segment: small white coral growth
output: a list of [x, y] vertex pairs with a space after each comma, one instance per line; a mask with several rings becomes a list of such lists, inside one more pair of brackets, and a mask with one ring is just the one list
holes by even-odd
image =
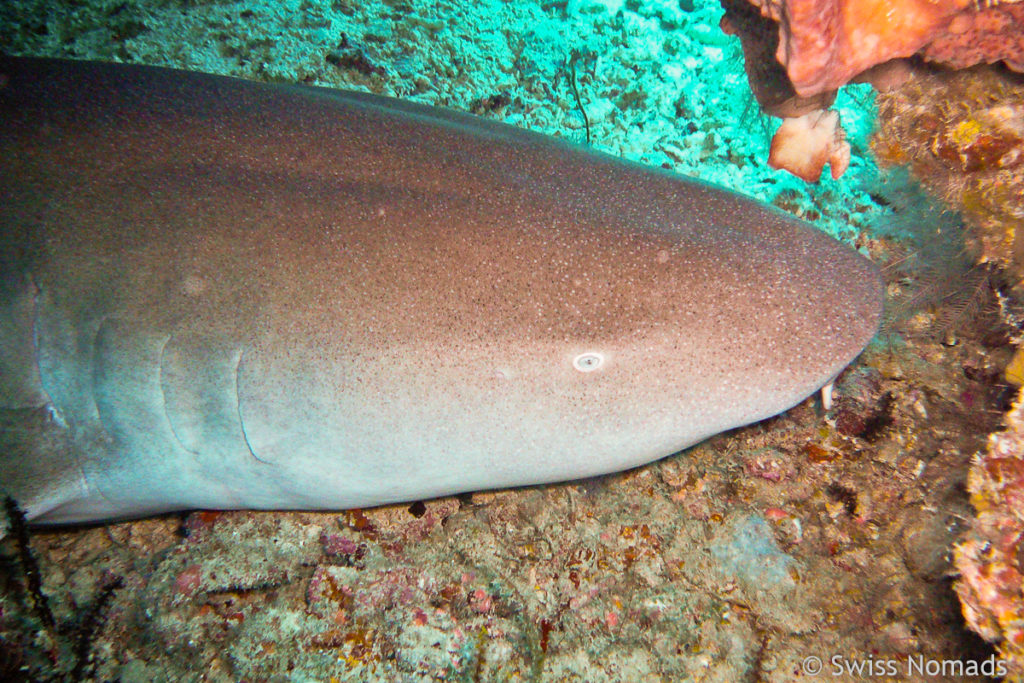
[[786, 118], [773, 137], [768, 164], [773, 168], [786, 170], [808, 182], [815, 182], [819, 180], [825, 164], [829, 164], [832, 178], [839, 178], [849, 166], [851, 149], [841, 125], [838, 112], [829, 110], [812, 112], [796, 118]]

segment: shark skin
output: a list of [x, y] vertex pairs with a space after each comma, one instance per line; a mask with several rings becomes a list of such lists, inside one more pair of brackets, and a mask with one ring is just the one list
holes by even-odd
[[0, 491], [15, 498], [33, 523], [64, 523], [143, 516], [178, 509], [340, 509], [594, 476], [650, 463], [718, 433], [783, 412], [828, 383], [859, 354], [879, 326], [883, 285], [869, 260], [796, 218], [736, 193], [509, 126], [442, 109], [359, 93], [303, 86], [271, 85], [155, 67], [0, 57], [0, 386]]

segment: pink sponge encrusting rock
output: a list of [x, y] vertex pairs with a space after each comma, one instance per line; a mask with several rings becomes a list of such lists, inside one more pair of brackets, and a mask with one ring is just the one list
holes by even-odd
[[926, 59], [955, 68], [963, 68], [981, 63], [990, 63], [1002, 60], [1011, 70], [1024, 73], [1024, 4], [1018, 1], [1011, 4], [1003, 3], [975, 11], [966, 11], [956, 15], [948, 25], [947, 31], [925, 47], [922, 53]]
[[927, 58], [960, 67], [1003, 60], [1011, 69], [1022, 70], [1024, 63], [1024, 9], [1017, 0], [1007, 0], [979, 3], [969, 0], [749, 0], [765, 15], [779, 23], [779, 41], [776, 58], [784, 66], [796, 92], [804, 97], [836, 89], [875, 65], [920, 53]]

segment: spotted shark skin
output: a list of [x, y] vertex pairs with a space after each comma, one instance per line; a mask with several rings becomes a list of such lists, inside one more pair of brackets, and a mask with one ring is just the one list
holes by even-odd
[[0, 387], [0, 490], [16, 499], [33, 522], [60, 523], [142, 516], [177, 509], [342, 509], [487, 489], [575, 479], [630, 468], [673, 454], [711, 435], [778, 414], [824, 386], [858, 355], [879, 326], [882, 288], [876, 268], [858, 253], [787, 214], [736, 193], [519, 129], [455, 112], [354, 92], [253, 82], [153, 67], [0, 57]]

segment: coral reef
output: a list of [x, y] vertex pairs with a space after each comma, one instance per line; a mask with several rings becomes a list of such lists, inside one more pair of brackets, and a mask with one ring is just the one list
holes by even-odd
[[721, 0], [725, 12], [719, 25], [725, 33], [739, 36], [743, 50], [744, 63], [749, 85], [762, 110], [768, 114], [782, 118], [796, 118], [815, 111], [823, 110], [831, 106], [835, 99], [835, 92], [826, 92], [807, 97], [798, 96], [783, 67], [775, 58], [778, 42], [778, 28], [772, 20], [762, 15], [746, 0]]
[[[648, 468], [597, 480], [482, 494], [344, 514], [198, 513], [89, 528], [36, 531], [31, 540], [57, 623], [70, 623], [83, 607], [109, 594], [91, 644], [97, 679], [127, 681], [347, 680], [782, 681], [803, 680], [801, 660], [830, 653], [863, 654], [904, 662], [910, 657], [984, 660], [992, 654], [979, 639], [967, 640], [948, 581], [948, 550], [970, 511], [963, 489], [966, 466], [1003, 409], [1000, 352], [969, 326], [952, 345], [925, 333], [943, 317], [941, 296], [934, 310], [916, 311], [837, 382], [837, 405], [826, 414], [813, 399], [772, 420], [724, 435]], [[891, 217], [891, 201], [865, 184], [876, 173], [866, 147], [875, 114], [865, 85], [845, 87], [836, 100], [851, 146], [850, 168], [839, 183], [827, 175], [813, 186], [764, 166], [771, 130], [758, 118], [745, 87], [739, 43], [719, 33], [716, 0], [644, 0], [584, 0], [570, 3], [440, 2], [118, 2], [116, 7], [37, 0], [0, 2], [0, 19], [12, 53], [131, 61], [256, 78], [362, 89], [465, 109], [577, 141], [585, 139], [585, 108], [596, 148], [733, 187], [809, 219], [883, 261], [897, 253], [897, 237], [878, 237], [868, 230]], [[55, 672], [9, 538], [0, 549], [0, 679], [11, 668], [42, 678]], [[575, 49], [599, 57], [577, 63], [578, 103], [566, 64]], [[915, 272], [888, 268], [891, 290], [906, 289]], [[125, 588], [104, 594], [105, 576], [124, 576]]]
[[985, 2], [978, 2], [953, 17], [944, 33], [935, 37], [933, 41], [924, 47], [921, 54], [928, 60], [955, 68], [963, 68], [979, 64], [987, 64], [1001, 61], [1012, 70], [1024, 73], [1024, 4], [1019, 4], [1021, 0], [989, 0]]
[[914, 175], [949, 207], [962, 213], [967, 228], [966, 241], [970, 253], [977, 263], [990, 263], [1006, 270], [1008, 284], [1020, 291], [1024, 275], [1024, 204], [1019, 200], [1024, 194], [1024, 79], [986, 66], [955, 72], [920, 73], [897, 90], [878, 95], [879, 127], [871, 146], [881, 164], [908, 166]]
[[[40, 568], [30, 544], [30, 538], [24, 515], [12, 498], [6, 497], [3, 504], [4, 512], [19, 558], [25, 584], [23, 589], [31, 605], [30, 613], [18, 615], [22, 632], [14, 638], [0, 630], [0, 677], [13, 683], [31, 680], [60, 681], [84, 681], [93, 678], [95, 663], [93, 646], [104, 625], [107, 606], [123, 583], [122, 577], [106, 572], [98, 586], [98, 593], [90, 606], [77, 610], [71, 619], [58, 623], [50, 606], [48, 596], [42, 589]], [[43, 650], [49, 660], [45, 676], [26, 663], [25, 653], [32, 649]], [[11, 615], [5, 614], [0, 600], [0, 625], [10, 625]], [[24, 632], [35, 632], [30, 646]], [[8, 585], [3, 593], [11, 591]]]
[[[836, 89], [851, 81], [871, 82], [880, 92], [887, 92], [906, 81], [912, 70], [903, 58], [919, 54], [932, 61], [956, 68], [1001, 61], [1014, 70], [1024, 71], [1024, 5], [1015, 0], [1007, 2], [973, 3], [968, 0], [905, 0], [895, 3], [872, 0], [748, 0], [760, 13], [754, 12], [746, 0], [721, 0], [726, 13], [722, 21], [723, 31], [740, 36], [750, 85], [763, 111], [786, 119], [772, 141], [772, 167], [786, 170], [812, 183], [817, 181], [824, 160], [842, 146], [843, 130], [837, 127], [834, 143], [822, 134], [807, 135], [815, 130], [804, 118], [817, 110], [815, 121], [826, 121], [829, 115], [822, 113], [834, 98]], [[1017, 144], [1004, 135], [996, 141], [990, 137], [968, 140], [970, 130], [952, 131], [951, 139], [939, 141], [940, 154], [961, 157], [961, 163], [971, 165], [970, 157], [981, 157], [976, 163], [1007, 163], [1005, 146]], [[977, 129], [1013, 129], [1011, 137], [1018, 137], [1017, 114], [994, 110], [973, 125]], [[831, 165], [833, 178], [838, 178], [845, 166], [833, 157]]]
[[1008, 665], [1008, 680], [1024, 680], [1024, 569], [1021, 562], [1024, 545], [1024, 394], [1021, 394], [1012, 410], [1006, 416], [1006, 430], [991, 435], [987, 451], [976, 458], [969, 471], [968, 486], [977, 516], [954, 550], [954, 563], [959, 576], [955, 584], [967, 624], [988, 641], [996, 643], [999, 655]]
[[980, 63], [1003, 61], [1011, 68], [1019, 70], [1024, 66], [1024, 12], [1015, 0], [980, 3], [967, 0], [804, 0], [750, 0], [765, 15], [779, 23], [779, 36], [776, 57], [785, 68], [797, 94], [806, 97], [836, 89], [876, 65], [921, 53], [927, 58], [961, 68]]
[[839, 123], [839, 113], [826, 110], [835, 100], [836, 94], [834, 90], [803, 97], [796, 93], [783, 68], [774, 57], [778, 42], [778, 37], [774, 22], [758, 13], [746, 0], [721, 0], [726, 11], [719, 25], [725, 33], [738, 36], [742, 45], [748, 82], [763, 112], [785, 119], [772, 138], [768, 164], [773, 168], [785, 170], [808, 182], [817, 182], [826, 163], [830, 163], [832, 179], [838, 179], [848, 167], [851, 147], [845, 141], [845, 133]]

